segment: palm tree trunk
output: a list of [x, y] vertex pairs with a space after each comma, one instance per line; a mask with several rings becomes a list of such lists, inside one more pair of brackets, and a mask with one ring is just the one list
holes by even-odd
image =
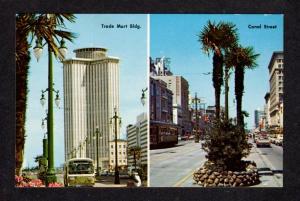
[[215, 53], [214, 52], [213, 61], [213, 85], [215, 89], [215, 98], [216, 116], [216, 120], [219, 121], [220, 119], [220, 101], [221, 87], [223, 83], [223, 57], [220, 53], [219, 55]]
[[241, 66], [237, 66], [235, 69], [235, 89], [236, 103], [237, 121], [237, 125], [242, 128], [244, 127], [243, 117], [242, 110], [242, 98], [244, 90], [244, 68]]
[[135, 171], [137, 171], [136, 157], [136, 152], [134, 150], [134, 159]]
[[21, 175], [21, 171], [23, 160], [24, 149], [25, 139], [25, 129], [26, 111], [26, 107], [28, 88], [27, 84], [28, 82], [28, 71], [29, 67], [30, 55], [28, 49], [29, 49], [29, 45], [27, 41], [27, 33], [21, 33], [17, 31], [16, 40], [16, 54], [18, 58], [16, 62], [16, 140], [15, 155], [16, 159], [15, 174], [17, 175]]
[[229, 117], [229, 111], [228, 113], [229, 109], [228, 100], [229, 86], [229, 82], [228, 84], [229, 78], [229, 68], [227, 67], [225, 67], [225, 121], [228, 121]]

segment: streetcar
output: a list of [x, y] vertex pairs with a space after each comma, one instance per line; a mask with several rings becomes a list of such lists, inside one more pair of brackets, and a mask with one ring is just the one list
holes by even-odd
[[173, 146], [178, 143], [178, 131], [179, 127], [177, 125], [170, 123], [154, 122], [154, 121], [150, 123], [150, 148], [153, 148], [161, 146]]

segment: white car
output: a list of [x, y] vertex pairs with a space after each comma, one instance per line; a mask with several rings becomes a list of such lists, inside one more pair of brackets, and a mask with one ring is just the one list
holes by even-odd
[[278, 145], [282, 146], [283, 144], [283, 136], [277, 136], [277, 137], [274, 142], [277, 146]]
[[267, 137], [258, 137], [256, 141], [256, 146], [259, 147], [271, 147], [270, 139]]

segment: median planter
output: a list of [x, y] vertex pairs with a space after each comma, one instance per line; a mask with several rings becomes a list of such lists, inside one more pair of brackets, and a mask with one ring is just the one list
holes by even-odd
[[260, 183], [259, 176], [257, 171], [256, 164], [253, 162], [247, 161], [243, 161], [245, 166], [244, 170], [236, 171], [224, 170], [223, 171], [221, 167], [217, 167], [212, 163], [208, 161], [203, 165], [203, 166], [195, 172], [194, 171], [193, 180], [194, 178], [196, 184], [203, 187], [227, 187], [250, 186], [255, 185], [259, 183]]

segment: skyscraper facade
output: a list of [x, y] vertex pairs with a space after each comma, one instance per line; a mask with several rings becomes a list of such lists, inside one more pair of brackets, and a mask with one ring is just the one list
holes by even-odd
[[270, 106], [269, 110], [270, 116], [270, 121], [269, 123], [271, 127], [283, 127], [283, 100], [284, 88], [283, 84], [284, 78], [283, 70], [284, 66], [284, 59], [283, 52], [281, 51], [274, 51], [272, 55], [271, 59], [268, 66], [270, 79], [269, 77], [270, 91]]
[[[74, 50], [75, 58], [68, 59], [63, 61], [63, 74], [64, 96], [64, 128], [65, 150], [65, 160], [75, 157], [85, 157], [92, 158], [96, 163], [97, 157], [97, 148], [98, 152], [99, 167], [106, 169], [109, 167], [109, 153], [111, 152], [109, 142], [114, 140], [114, 121], [110, 121], [114, 114], [114, 107], [119, 115], [119, 59], [115, 57], [107, 56], [107, 49], [103, 48], [83, 48]], [[119, 138], [119, 123], [117, 123], [117, 138]], [[99, 132], [97, 140], [96, 136], [96, 131], [97, 127]]]

